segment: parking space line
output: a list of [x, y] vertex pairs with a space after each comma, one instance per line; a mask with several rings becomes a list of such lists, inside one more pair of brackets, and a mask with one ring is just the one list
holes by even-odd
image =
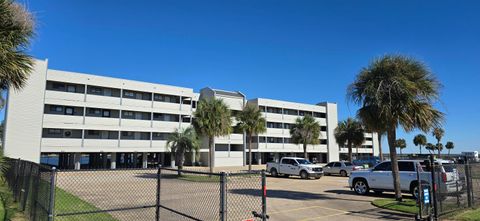
[[329, 210], [340, 212], [343, 214], [344, 213], [348, 213], [348, 211], [347, 211], [336, 209], [320, 206], [311, 206], [309, 207], [303, 207], [287, 210], [278, 211], [274, 212], [269, 212], [268, 214], [270, 215], [275, 214], [286, 213], [295, 211], [306, 210], [315, 208], [319, 208]]

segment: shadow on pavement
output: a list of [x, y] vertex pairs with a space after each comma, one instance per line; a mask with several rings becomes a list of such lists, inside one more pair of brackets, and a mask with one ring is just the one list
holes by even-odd
[[[323, 192], [336, 194], [343, 195], [351, 195], [360, 196], [353, 191], [349, 190], [327, 190]], [[394, 198], [394, 196], [395, 196], [393, 192], [390, 192], [378, 194], [376, 193], [371, 192], [368, 194], [364, 196], [367, 197], [373, 197], [390, 198]], [[410, 199], [415, 199], [410, 195], [403, 194], [403, 198]]]
[[[267, 190], [267, 198], [274, 198], [294, 200], [341, 200], [352, 201], [369, 202], [372, 200], [343, 199], [334, 197], [330, 194], [326, 194], [306, 192], [299, 191], [281, 190]], [[235, 189], [228, 191], [235, 194], [257, 196], [261, 194], [261, 190], [249, 189]]]

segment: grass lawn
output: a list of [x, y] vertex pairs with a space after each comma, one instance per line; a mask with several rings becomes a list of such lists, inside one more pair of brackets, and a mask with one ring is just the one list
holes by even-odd
[[387, 198], [389, 199], [377, 199], [373, 201], [372, 200], [372, 205], [382, 208], [396, 211], [408, 213], [413, 214], [417, 214], [418, 212], [418, 208], [416, 204], [416, 201], [412, 199], [405, 199], [401, 202], [394, 201], [396, 200], [392, 198]]
[[[74, 195], [63, 190], [59, 188], [56, 188], [56, 195], [55, 210], [56, 214], [69, 213], [91, 211], [96, 211], [100, 209], [91, 204], [81, 199]], [[113, 221], [117, 221], [117, 219], [113, 218], [110, 214], [106, 213], [92, 213], [88, 214], [65, 216], [61, 216], [55, 217], [55, 220], [64, 221], [83, 221], [92, 220]]]
[[459, 213], [454, 214], [452, 217], [449, 217], [450, 220], [467, 221], [480, 221], [480, 208], [476, 209], [463, 211]]
[[13, 200], [13, 194], [4, 181], [0, 181], [0, 221], [9, 220], [22, 221], [27, 220], [19, 210], [18, 208], [18, 204], [14, 203]]

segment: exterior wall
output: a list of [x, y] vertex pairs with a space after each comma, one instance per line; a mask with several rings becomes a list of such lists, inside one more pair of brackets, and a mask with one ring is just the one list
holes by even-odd
[[38, 163], [40, 159], [40, 141], [42, 134], [43, 106], [44, 102], [45, 81], [47, 73], [48, 60], [42, 61], [36, 60], [33, 71], [24, 88], [20, 91], [16, 91], [11, 89], [8, 91], [5, 121], [4, 142], [4, 155], [13, 158], [20, 158]]

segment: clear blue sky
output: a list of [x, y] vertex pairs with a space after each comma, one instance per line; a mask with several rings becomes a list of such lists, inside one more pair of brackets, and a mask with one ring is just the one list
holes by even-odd
[[[48, 58], [50, 68], [190, 87], [196, 90], [206, 86], [229, 90], [241, 90], [250, 98], [261, 97], [311, 103], [323, 101], [338, 102], [340, 120], [355, 115], [356, 106], [346, 102], [345, 93], [347, 85], [352, 82], [357, 72], [373, 58], [388, 53], [400, 53], [413, 56], [427, 63], [444, 85], [442, 92], [442, 103], [437, 106], [447, 115], [445, 125], [446, 135], [444, 139], [455, 141], [457, 151], [480, 149], [478, 138], [480, 134], [480, 101], [478, 89], [480, 78], [480, 4], [474, 1], [283, 1], [276, 0], [266, 1], [249, 0], [227, 1], [170, 0], [166, 1], [108, 1], [22, 0], [38, 19], [38, 34], [33, 43], [31, 53], [38, 58]], [[408, 143], [407, 152], [417, 151], [411, 141], [416, 132], [408, 134], [402, 132], [397, 136], [406, 138]]]

